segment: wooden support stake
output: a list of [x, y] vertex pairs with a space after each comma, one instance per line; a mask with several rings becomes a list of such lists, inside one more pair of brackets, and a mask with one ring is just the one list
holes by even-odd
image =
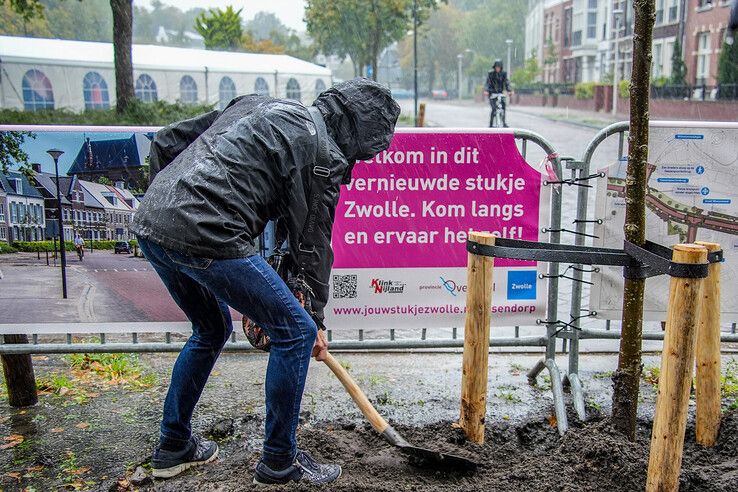
[[[646, 492], [676, 492], [679, 487], [679, 476], [681, 467], [695, 348], [695, 338], [699, 322], [701, 297], [704, 279], [681, 278], [671, 277], [666, 329], [664, 341], [656, 407], [652, 432]], [[672, 258], [674, 262], [697, 264], [707, 262], [707, 249], [703, 246], [688, 244], [682, 244], [674, 246]]]
[[419, 105], [418, 126], [419, 127], [424, 127], [425, 125], [425, 116], [426, 104], [424, 103], [420, 103]]
[[[25, 355], [1, 355], [2, 363], [8, 394], [8, 401], [10, 406], [15, 407], [25, 407], [34, 405], [38, 402], [35, 379], [31, 356], [29, 353]], [[4, 343], [9, 344], [28, 343], [28, 337], [25, 335], [4, 335]]]
[[[714, 263], [709, 266], [708, 278], [704, 280], [701, 308], [700, 322], [697, 334], [696, 351], [696, 441], [703, 446], [711, 447], [715, 445], [720, 427], [721, 398], [720, 315], [721, 304], [720, 277], [721, 267], [719, 263]], [[696, 242], [711, 252], [721, 250], [720, 244], [704, 242]]]
[[[465, 324], [461, 402], [459, 425], [470, 440], [480, 445], [484, 443], [484, 428], [486, 413], [486, 403], [488, 375], [489, 340], [490, 330], [494, 258], [468, 253], [468, 264], [467, 310]], [[495, 237], [488, 233], [470, 232], [469, 239], [484, 245], [494, 245]]]

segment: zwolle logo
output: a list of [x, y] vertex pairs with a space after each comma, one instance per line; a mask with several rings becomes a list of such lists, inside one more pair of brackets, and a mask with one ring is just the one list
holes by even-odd
[[455, 281], [451, 280], [447, 280], [442, 277], [439, 277], [442, 283], [442, 287], [447, 291], [448, 291], [450, 295], [455, 297], [460, 293], [467, 293], [467, 285], [458, 285]]
[[371, 288], [373, 288], [375, 294], [400, 294], [404, 292], [405, 284], [404, 282], [393, 280], [384, 280], [375, 278], [371, 280]]

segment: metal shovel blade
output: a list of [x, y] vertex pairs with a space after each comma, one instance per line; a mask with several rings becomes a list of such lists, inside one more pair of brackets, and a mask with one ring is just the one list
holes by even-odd
[[382, 436], [391, 444], [397, 447], [405, 454], [411, 458], [411, 463], [416, 466], [424, 468], [432, 468], [437, 470], [454, 471], [476, 471], [478, 464], [469, 459], [459, 456], [419, 447], [412, 445], [405, 440], [393, 427], [388, 425]]

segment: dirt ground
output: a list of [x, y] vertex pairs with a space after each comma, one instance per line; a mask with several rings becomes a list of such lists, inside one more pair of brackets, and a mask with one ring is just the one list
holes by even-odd
[[[345, 491], [636, 491], [644, 489], [650, 433], [650, 415], [654, 402], [654, 385], [644, 380], [637, 442], [631, 443], [612, 431], [607, 419], [612, 357], [598, 356], [584, 362], [582, 376], [587, 394], [589, 421], [583, 424], [570, 415], [570, 430], [563, 438], [557, 434], [545, 377], [536, 388], [525, 384], [525, 370], [533, 365], [538, 356], [517, 354], [491, 356], [489, 404], [485, 446], [469, 445], [450, 424], [458, 412], [460, 354], [340, 354], [340, 358], [381, 412], [412, 443], [464, 455], [481, 464], [476, 473], [451, 473], [415, 468], [402, 453], [388, 445], [366, 424], [325, 366], [315, 364], [308, 379], [298, 442], [318, 458], [341, 463], [345, 474], [330, 490]], [[66, 357], [35, 358], [38, 378], [67, 377], [70, 390], [41, 395], [38, 406], [21, 410], [10, 409], [0, 394], [0, 491], [90, 490], [95, 491], [236, 491], [252, 489], [252, 470], [259, 456], [263, 431], [263, 374], [266, 358], [259, 356], [228, 355], [219, 362], [193, 419], [193, 429], [218, 441], [222, 451], [217, 461], [166, 481], [153, 481], [147, 476], [172, 355], [142, 356], [144, 366], [157, 378], [154, 384], [134, 385], [85, 376], [71, 370]], [[694, 444], [693, 413], [687, 431], [680, 491], [738, 491], [738, 410], [725, 411], [718, 444], [710, 450]], [[646, 372], [653, 376], [658, 357], [646, 357]], [[290, 486], [276, 490], [307, 490], [311, 488]]]

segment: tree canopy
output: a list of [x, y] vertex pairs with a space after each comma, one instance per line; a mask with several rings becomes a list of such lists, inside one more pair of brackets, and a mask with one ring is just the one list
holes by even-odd
[[[352, 0], [307, 0], [305, 15], [308, 31], [321, 51], [328, 55], [336, 55], [343, 58], [350, 56], [357, 72], [367, 66], [373, 66], [372, 77], [377, 78], [379, 56], [384, 49], [394, 42], [401, 40], [412, 26], [413, 12], [413, 0], [371, 0], [359, 2]], [[417, 13], [420, 24], [427, 19], [431, 11], [437, 7], [440, 2], [436, 0], [417, 0]]]
[[238, 50], [241, 46], [243, 32], [240, 14], [243, 9], [234, 10], [232, 6], [228, 6], [225, 10], [217, 8], [213, 8], [199, 14], [195, 21], [195, 28], [200, 35], [204, 37], [205, 48], [213, 50]]

